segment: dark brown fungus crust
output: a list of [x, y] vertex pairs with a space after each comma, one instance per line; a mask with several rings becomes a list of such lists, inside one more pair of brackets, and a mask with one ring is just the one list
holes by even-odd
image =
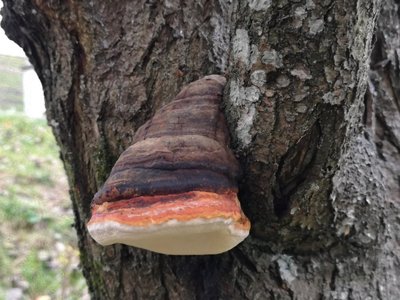
[[92, 200], [92, 217], [88, 224], [89, 231], [93, 238], [101, 244], [123, 243], [167, 254], [214, 254], [228, 250], [240, 242], [248, 235], [250, 224], [241, 210], [237, 195], [237, 181], [239, 174], [239, 164], [229, 148], [229, 135], [224, 115], [219, 108], [226, 79], [218, 75], [209, 75], [184, 87], [174, 100], [160, 109], [151, 119], [138, 129], [134, 137], [133, 144], [121, 154], [104, 185]]

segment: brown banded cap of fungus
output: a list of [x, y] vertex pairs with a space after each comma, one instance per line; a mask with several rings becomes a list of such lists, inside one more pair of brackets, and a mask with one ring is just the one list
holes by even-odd
[[87, 226], [90, 234], [99, 244], [106, 245], [121, 243], [165, 254], [182, 255], [193, 255], [216, 254], [229, 250], [245, 239], [249, 233], [250, 223], [242, 211], [237, 196], [237, 182], [239, 174], [238, 162], [229, 148], [229, 136], [225, 119], [219, 108], [226, 79], [218, 75], [209, 75], [184, 87], [174, 100], [160, 109], [151, 119], [138, 129], [134, 137], [133, 144], [121, 154], [104, 185], [92, 200], [92, 216]]

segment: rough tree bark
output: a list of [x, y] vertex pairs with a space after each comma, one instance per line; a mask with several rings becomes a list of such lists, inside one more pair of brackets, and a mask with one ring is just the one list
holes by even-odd
[[[381, 0], [346, 0], [152, 1], [83, 1], [3, 0], [3, 25], [9, 37], [22, 46], [36, 69], [44, 87], [48, 119], [58, 142], [69, 180], [76, 221], [83, 271], [94, 299], [400, 299], [399, 235], [400, 187], [400, 138], [399, 33], [399, 8], [396, 0], [385, 0], [376, 38], [368, 81], [369, 64], [374, 30]], [[196, 257], [164, 256], [120, 245], [100, 247], [88, 236], [85, 225], [88, 219], [91, 198], [104, 181], [118, 155], [130, 144], [134, 132], [162, 105], [171, 100], [183, 84], [210, 73], [223, 73], [229, 78], [223, 101], [233, 140], [232, 145], [242, 165], [244, 175], [240, 183], [240, 197], [243, 208], [252, 222], [251, 236], [238, 247], [223, 255]], [[371, 90], [366, 94], [367, 82]]]

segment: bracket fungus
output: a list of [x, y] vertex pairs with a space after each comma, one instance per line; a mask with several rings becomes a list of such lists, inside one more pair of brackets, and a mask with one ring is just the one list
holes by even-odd
[[249, 235], [250, 223], [242, 211], [237, 197], [238, 187], [239, 165], [233, 153], [229, 148], [229, 135], [224, 115], [219, 108], [226, 79], [218, 75], [209, 75], [184, 87], [174, 100], [160, 109], [152, 118], [139, 128], [134, 137], [133, 144], [121, 154], [104, 185], [96, 194], [92, 202], [92, 216], [87, 225], [90, 235], [101, 245], [120, 243], [150, 250], [159, 253], [175, 255], [196, 255], [217, 254], [232, 249]]

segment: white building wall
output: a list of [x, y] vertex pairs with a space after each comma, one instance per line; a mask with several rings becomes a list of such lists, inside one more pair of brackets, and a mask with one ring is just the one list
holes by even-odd
[[45, 110], [44, 99], [42, 87], [41, 83], [37, 75], [32, 67], [30, 67], [23, 70], [23, 91], [24, 111], [27, 116], [33, 118], [44, 118]]

